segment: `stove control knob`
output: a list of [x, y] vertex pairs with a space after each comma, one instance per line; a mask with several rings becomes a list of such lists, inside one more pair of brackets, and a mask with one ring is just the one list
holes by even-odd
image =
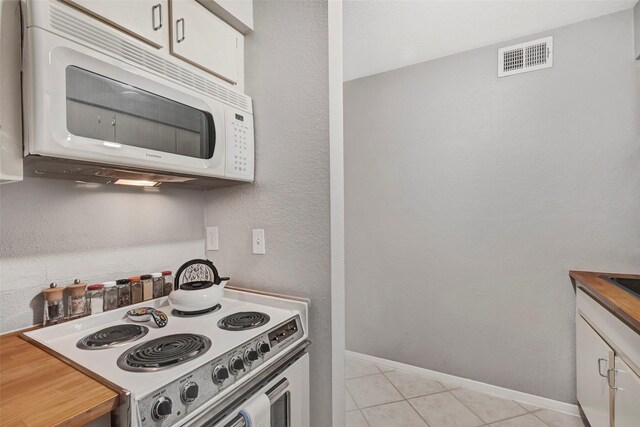
[[259, 356], [257, 351], [253, 349], [247, 349], [244, 354], [244, 360], [246, 364], [251, 365], [254, 361], [258, 360]]
[[181, 400], [186, 404], [192, 403], [196, 399], [198, 395], [199, 390], [199, 386], [194, 382], [188, 382], [183, 385], [181, 392]]
[[160, 397], [154, 404], [152, 410], [152, 416], [155, 420], [159, 421], [163, 420], [169, 416], [172, 412], [172, 401], [167, 397]]
[[212, 375], [212, 378], [214, 383], [219, 385], [223, 383], [228, 377], [229, 379], [229, 373], [228, 369], [224, 366], [223, 365], [219, 365], [214, 368]]
[[235, 356], [230, 360], [229, 365], [229, 369], [232, 374], [236, 375], [239, 371], [244, 370], [244, 363], [242, 359], [238, 356]]
[[260, 341], [257, 345], [257, 351], [260, 356], [263, 356], [271, 350], [269, 344], [263, 341]]

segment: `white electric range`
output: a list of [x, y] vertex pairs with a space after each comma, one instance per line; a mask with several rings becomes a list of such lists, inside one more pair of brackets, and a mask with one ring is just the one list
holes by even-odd
[[[112, 424], [131, 426], [184, 426], [188, 425], [241, 426], [245, 424], [239, 411], [262, 393], [267, 394], [271, 403], [271, 425], [287, 427], [309, 425], [308, 355], [305, 350], [308, 345], [308, 302], [230, 289], [225, 289], [225, 296], [216, 310], [195, 316], [184, 316], [172, 311], [165, 297], [24, 333], [27, 339], [41, 346], [97, 379], [120, 391], [121, 405], [112, 417]], [[126, 316], [127, 311], [137, 307], [152, 307], [166, 313], [168, 321], [165, 327], [158, 327], [154, 321], [136, 322]]]

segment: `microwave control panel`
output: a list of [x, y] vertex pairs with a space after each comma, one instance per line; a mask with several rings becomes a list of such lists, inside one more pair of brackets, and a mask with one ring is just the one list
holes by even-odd
[[226, 123], [226, 177], [236, 179], [247, 181], [253, 181], [254, 177], [254, 147], [253, 116], [249, 114], [227, 107], [225, 111]]

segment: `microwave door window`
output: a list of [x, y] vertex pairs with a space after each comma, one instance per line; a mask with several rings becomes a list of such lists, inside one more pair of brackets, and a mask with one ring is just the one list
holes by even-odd
[[67, 129], [71, 134], [95, 140], [114, 142], [125, 145], [201, 159], [210, 159], [213, 155], [215, 147], [215, 124], [211, 114], [103, 76], [70, 65], [66, 70], [66, 87]]

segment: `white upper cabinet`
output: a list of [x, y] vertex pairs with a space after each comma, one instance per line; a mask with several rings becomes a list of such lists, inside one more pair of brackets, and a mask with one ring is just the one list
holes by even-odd
[[[213, 9], [225, 16], [227, 21], [240, 22], [229, 11], [212, 0], [205, 2], [209, 7], [204, 6], [195, 0], [61, 0], [61, 1], [155, 47], [161, 54], [176, 57], [192, 66], [217, 77], [240, 91], [244, 90], [244, 35], [224, 20], [212, 13]], [[246, 7], [238, 9], [244, 13], [246, 20], [253, 8], [247, 8], [245, 3], [238, 3]]]
[[170, 45], [172, 54], [198, 67], [216, 75], [233, 84], [237, 84], [242, 73], [244, 52], [244, 36], [194, 0], [170, 0], [171, 16], [171, 41]]
[[99, 18], [120, 29], [158, 48], [165, 46], [168, 23], [168, 7], [167, 0], [63, 0], [65, 2], [73, 6]]

